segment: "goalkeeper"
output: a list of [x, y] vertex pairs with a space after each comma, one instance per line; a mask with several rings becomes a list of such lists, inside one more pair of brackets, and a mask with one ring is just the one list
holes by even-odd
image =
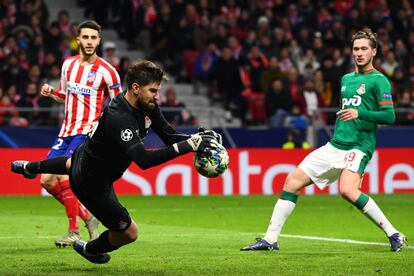
[[[71, 157], [60, 157], [36, 162], [20, 161], [12, 161], [11, 168], [13, 172], [22, 174], [28, 178], [40, 173], [69, 174], [71, 188], [80, 201], [108, 230], [104, 232], [95, 240], [88, 242], [80, 240], [73, 244], [74, 250], [91, 262], [96, 263], [107, 263], [111, 257], [108, 253], [136, 240], [138, 236], [138, 229], [136, 224], [131, 218], [128, 212], [119, 202], [113, 188], [113, 182], [120, 178], [133, 161], [142, 169], [153, 167], [190, 152], [209, 152], [221, 142], [221, 136], [212, 130], [206, 131], [202, 130], [191, 136], [176, 132], [164, 118], [157, 104], [161, 83], [166, 77], [162, 69], [150, 61], [140, 61], [133, 64], [129, 69], [126, 76], [127, 90], [114, 98], [102, 114], [98, 122], [92, 129], [85, 142], [78, 147]], [[151, 127], [167, 146], [159, 149], [149, 150], [144, 148], [143, 140], [148, 132]]]

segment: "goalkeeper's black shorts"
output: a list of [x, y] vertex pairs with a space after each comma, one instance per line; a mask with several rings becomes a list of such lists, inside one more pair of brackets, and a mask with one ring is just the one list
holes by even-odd
[[83, 143], [75, 151], [72, 156], [72, 160], [71, 170], [69, 175], [70, 179], [70, 184], [73, 192], [82, 204], [106, 227], [110, 230], [121, 232], [125, 231], [131, 225], [131, 218], [126, 208], [123, 207], [118, 200], [113, 187], [112, 182], [101, 179], [86, 179], [84, 175], [81, 174], [80, 161], [83, 151]]

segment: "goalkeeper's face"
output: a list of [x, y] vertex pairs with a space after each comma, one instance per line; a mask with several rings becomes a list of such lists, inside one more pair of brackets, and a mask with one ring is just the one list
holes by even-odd
[[365, 38], [360, 38], [362, 39], [357, 39], [354, 41], [352, 50], [354, 61], [356, 65], [359, 69], [369, 69], [369, 67], [372, 67], [373, 59], [376, 54], [376, 49], [371, 47], [370, 42], [370, 40]]
[[148, 111], [150, 111], [156, 108], [158, 100], [159, 100], [160, 84], [158, 83], [153, 83], [143, 86], [139, 86], [138, 84], [134, 83], [132, 88], [136, 89], [138, 98], [138, 107], [143, 110]]
[[99, 46], [101, 38], [100, 37], [98, 31], [88, 28], [82, 28], [78, 37], [77, 38], [77, 42], [80, 48], [80, 54], [86, 57], [89, 57], [96, 54], [97, 48]]

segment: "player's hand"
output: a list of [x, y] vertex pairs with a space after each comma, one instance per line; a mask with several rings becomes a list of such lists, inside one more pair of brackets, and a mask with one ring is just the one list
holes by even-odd
[[51, 97], [51, 96], [53, 93], [54, 88], [51, 86], [47, 84], [43, 84], [40, 91], [41, 95], [42, 95], [46, 97]]
[[218, 133], [213, 130], [206, 130], [202, 127], [199, 127], [198, 130], [198, 134], [200, 134], [202, 136], [206, 135], [207, 136], [212, 136], [218, 143], [222, 145], [222, 136]]
[[353, 120], [358, 118], [358, 111], [355, 109], [342, 109], [344, 110], [340, 110], [335, 114], [338, 115], [340, 120], [344, 121], [348, 121]]
[[188, 139], [186, 141], [191, 147], [194, 152], [196, 151], [201, 152], [211, 152], [211, 150], [216, 148], [219, 146], [217, 141], [212, 136], [208, 135], [201, 135], [197, 133], [193, 135]]
[[218, 147], [219, 145], [217, 141], [212, 137], [208, 135], [205, 135], [196, 134], [192, 135], [186, 140], [173, 144], [174, 149], [176, 152], [181, 154], [191, 152], [191, 151], [196, 152], [203, 152], [207, 153], [212, 154], [212, 151]]

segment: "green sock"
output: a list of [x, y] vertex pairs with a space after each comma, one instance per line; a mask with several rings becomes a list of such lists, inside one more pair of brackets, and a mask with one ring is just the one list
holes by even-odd
[[363, 209], [363, 208], [367, 203], [369, 199], [369, 196], [363, 193], [361, 193], [357, 200], [354, 202], [352, 203], [359, 209]]
[[290, 201], [294, 203], [296, 203], [298, 198], [298, 195], [295, 194], [290, 192], [284, 191], [283, 190], [280, 196], [280, 198], [286, 200]]

